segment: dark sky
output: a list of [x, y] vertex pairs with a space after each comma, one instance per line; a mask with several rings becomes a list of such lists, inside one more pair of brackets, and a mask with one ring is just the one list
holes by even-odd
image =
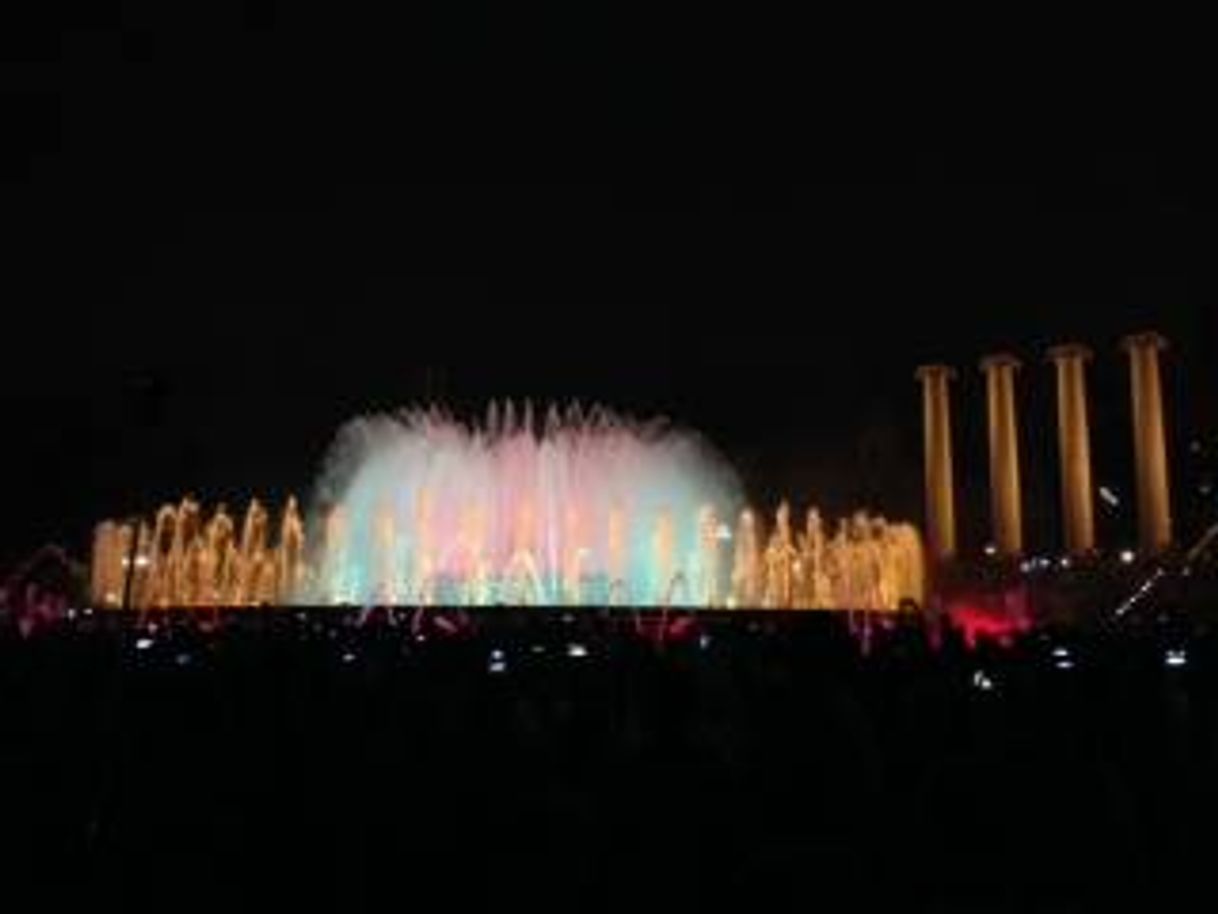
[[1154, 326], [1172, 338], [1166, 366], [1174, 454], [1215, 433], [1214, 221], [1218, 192], [1190, 88], [1202, 84], [1177, 61], [1150, 66], [1149, 37], [1106, 60], [1079, 57], [1068, 42], [1049, 59], [1012, 36], [1012, 50], [981, 40], [956, 62], [901, 32], [850, 31], [840, 23], [703, 23], [564, 4], [536, 14], [464, 4], [405, 5], [394, 19], [368, 8], [259, 3], [85, 5], [50, 28], [4, 29], [6, 123], [0, 158], [0, 225], [4, 225], [2, 393], [6, 415], [2, 556], [6, 563], [49, 538], [81, 548], [94, 518], [148, 508], [188, 490], [210, 498], [306, 492], [332, 434], [345, 417], [436, 396], [471, 414], [492, 397], [601, 401], [638, 414], [664, 413], [704, 431], [736, 463], [757, 500], [816, 498], [836, 511], [864, 502], [898, 515], [920, 516], [919, 361], [948, 360], [963, 370], [956, 401], [966, 528], [978, 543], [985, 520], [981, 355], [1007, 347], [1026, 360], [1023, 388], [1031, 539], [1055, 537], [1051, 378], [1042, 354], [1050, 343], [1078, 339], [1094, 346], [1097, 475], [1128, 489], [1128, 413], [1120, 334]]

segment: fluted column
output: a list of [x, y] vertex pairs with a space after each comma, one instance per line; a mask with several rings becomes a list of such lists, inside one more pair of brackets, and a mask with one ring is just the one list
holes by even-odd
[[926, 515], [928, 545], [931, 558], [940, 561], [952, 558], [956, 551], [956, 534], [949, 389], [949, 382], [954, 376], [954, 370], [944, 365], [925, 365], [916, 370], [916, 378], [921, 382], [923, 395]]
[[1022, 509], [1021, 500], [1018, 439], [1014, 387], [1014, 376], [1021, 363], [1010, 354], [1000, 353], [982, 359], [981, 368], [986, 378], [990, 476], [992, 537], [998, 553], [1004, 556], [1018, 556], [1022, 551]]
[[1172, 539], [1169, 488], [1159, 360], [1159, 351], [1166, 346], [1166, 340], [1157, 333], [1142, 333], [1125, 337], [1121, 344], [1129, 356], [1136, 475], [1139, 547], [1144, 554], [1156, 554], [1169, 547]]
[[1094, 510], [1085, 366], [1091, 355], [1091, 351], [1082, 345], [1067, 344], [1051, 348], [1047, 355], [1055, 367], [1056, 381], [1063, 534], [1066, 551], [1072, 555], [1085, 555], [1095, 549]]

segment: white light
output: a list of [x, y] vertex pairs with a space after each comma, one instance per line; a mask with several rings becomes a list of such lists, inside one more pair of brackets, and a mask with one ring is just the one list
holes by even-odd
[[1186, 651], [1181, 650], [1168, 650], [1165, 657], [1165, 662], [1168, 667], [1182, 667], [1186, 665], [1187, 661]]
[[732, 533], [729, 526], [725, 523], [721, 523], [716, 530], [716, 537], [722, 541], [727, 541], [732, 539]]
[[699, 636], [699, 645], [700, 649], [705, 650], [709, 647], [711, 640], [710, 635], [704, 633]]
[[1053, 649], [1052, 654], [1055, 658], [1069, 658], [1069, 652], [1067, 648], [1062, 646], [1058, 646]]
[[573, 643], [568, 645], [567, 652], [568, 657], [577, 658], [587, 657], [588, 653], [586, 648], [583, 644]]
[[1099, 486], [1099, 494], [1102, 500], [1106, 502], [1109, 505], [1115, 507], [1120, 504], [1120, 500], [1113, 491], [1113, 490], [1106, 486]]
[[492, 649], [490, 656], [491, 661], [502, 661], [504, 658], [504, 652], [500, 649]]
[[153, 643], [153, 639], [145, 637], [142, 637], [136, 640], [136, 648], [139, 650], [146, 650], [152, 647]]
[[1061, 568], [1069, 568], [1071, 565], [1071, 561], [1068, 556], [1064, 556], [1059, 559], [1059, 564]]
[[352, 663], [356, 658], [354, 653], [347, 651], [342, 656], [342, 661], [345, 663]]
[[991, 543], [992, 544], [988, 544], [984, 547], [984, 551], [987, 556], [993, 556], [997, 554], [997, 549], [995, 545]]
[[530, 649], [533, 654], [542, 654], [545, 650], [544, 646], [535, 644], [536, 645], [532, 645]]
[[502, 661], [492, 661], [487, 668], [490, 673], [506, 673], [506, 663]]
[[1058, 660], [1055, 667], [1060, 670], [1068, 670], [1073, 669], [1074, 663], [1068, 659]]
[[994, 685], [992, 680], [982, 671], [975, 671], [972, 682], [975, 687], [983, 691], [989, 691], [993, 689]]
[[150, 560], [148, 556], [144, 555], [137, 555], [135, 562], [135, 566], [138, 568], [144, 568], [150, 565]]
[[1129, 549], [1123, 549], [1119, 554], [1120, 561], [1124, 564], [1132, 564], [1135, 559], [1135, 554], [1133, 550]]

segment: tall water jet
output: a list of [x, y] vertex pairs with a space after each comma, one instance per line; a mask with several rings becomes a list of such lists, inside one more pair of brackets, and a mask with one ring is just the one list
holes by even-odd
[[434, 409], [358, 419], [340, 432], [322, 475], [312, 521], [327, 530], [309, 598], [355, 602], [536, 603], [559, 605], [618, 602], [645, 605], [676, 601], [707, 605], [727, 592], [727, 561], [716, 554], [723, 546], [713, 518], [734, 514], [744, 503], [735, 473], [699, 435], [658, 422], [640, 423], [601, 409], [550, 409], [539, 426], [528, 403], [520, 416], [511, 402], [500, 409], [492, 404], [483, 426], [462, 424]]
[[275, 516], [257, 498], [250, 501], [239, 525], [222, 502], [207, 516], [192, 496], [160, 508], [153, 521], [104, 521], [95, 531], [91, 585], [95, 606], [147, 609], [307, 603], [326, 604], [687, 606], [792, 609], [898, 609], [903, 600], [923, 601], [923, 544], [916, 528], [860, 513], [840, 520], [831, 536], [812, 506], [798, 532], [788, 502], [781, 502], [768, 525], [763, 514], [745, 506], [736, 474], [703, 439], [660, 422], [641, 423], [601, 410], [550, 410], [539, 425], [529, 403], [519, 412], [510, 404], [491, 407], [484, 426], [466, 426], [433, 409], [356, 420], [340, 431], [327, 462], [306, 524], [292, 496]]

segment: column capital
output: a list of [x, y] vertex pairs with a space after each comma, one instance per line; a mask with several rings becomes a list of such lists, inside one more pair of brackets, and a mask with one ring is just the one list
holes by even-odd
[[948, 380], [954, 380], [956, 376], [956, 372], [954, 368], [948, 365], [939, 363], [920, 365], [915, 372], [915, 379], [921, 381], [925, 381], [929, 379], [944, 378]]
[[999, 352], [987, 356], [982, 359], [979, 364], [980, 370], [987, 373], [991, 371], [1007, 367], [1014, 369], [1018, 369], [1022, 366], [1020, 360], [1011, 353], [1003, 352]]
[[1057, 344], [1049, 348], [1046, 353], [1046, 360], [1054, 363], [1074, 360], [1089, 361], [1093, 356], [1092, 350], [1083, 344], [1075, 343]]
[[1124, 336], [1121, 341], [1121, 348], [1126, 351], [1130, 351], [1147, 349], [1160, 350], [1167, 348], [1168, 343], [1165, 337], [1154, 331], [1145, 331]]

